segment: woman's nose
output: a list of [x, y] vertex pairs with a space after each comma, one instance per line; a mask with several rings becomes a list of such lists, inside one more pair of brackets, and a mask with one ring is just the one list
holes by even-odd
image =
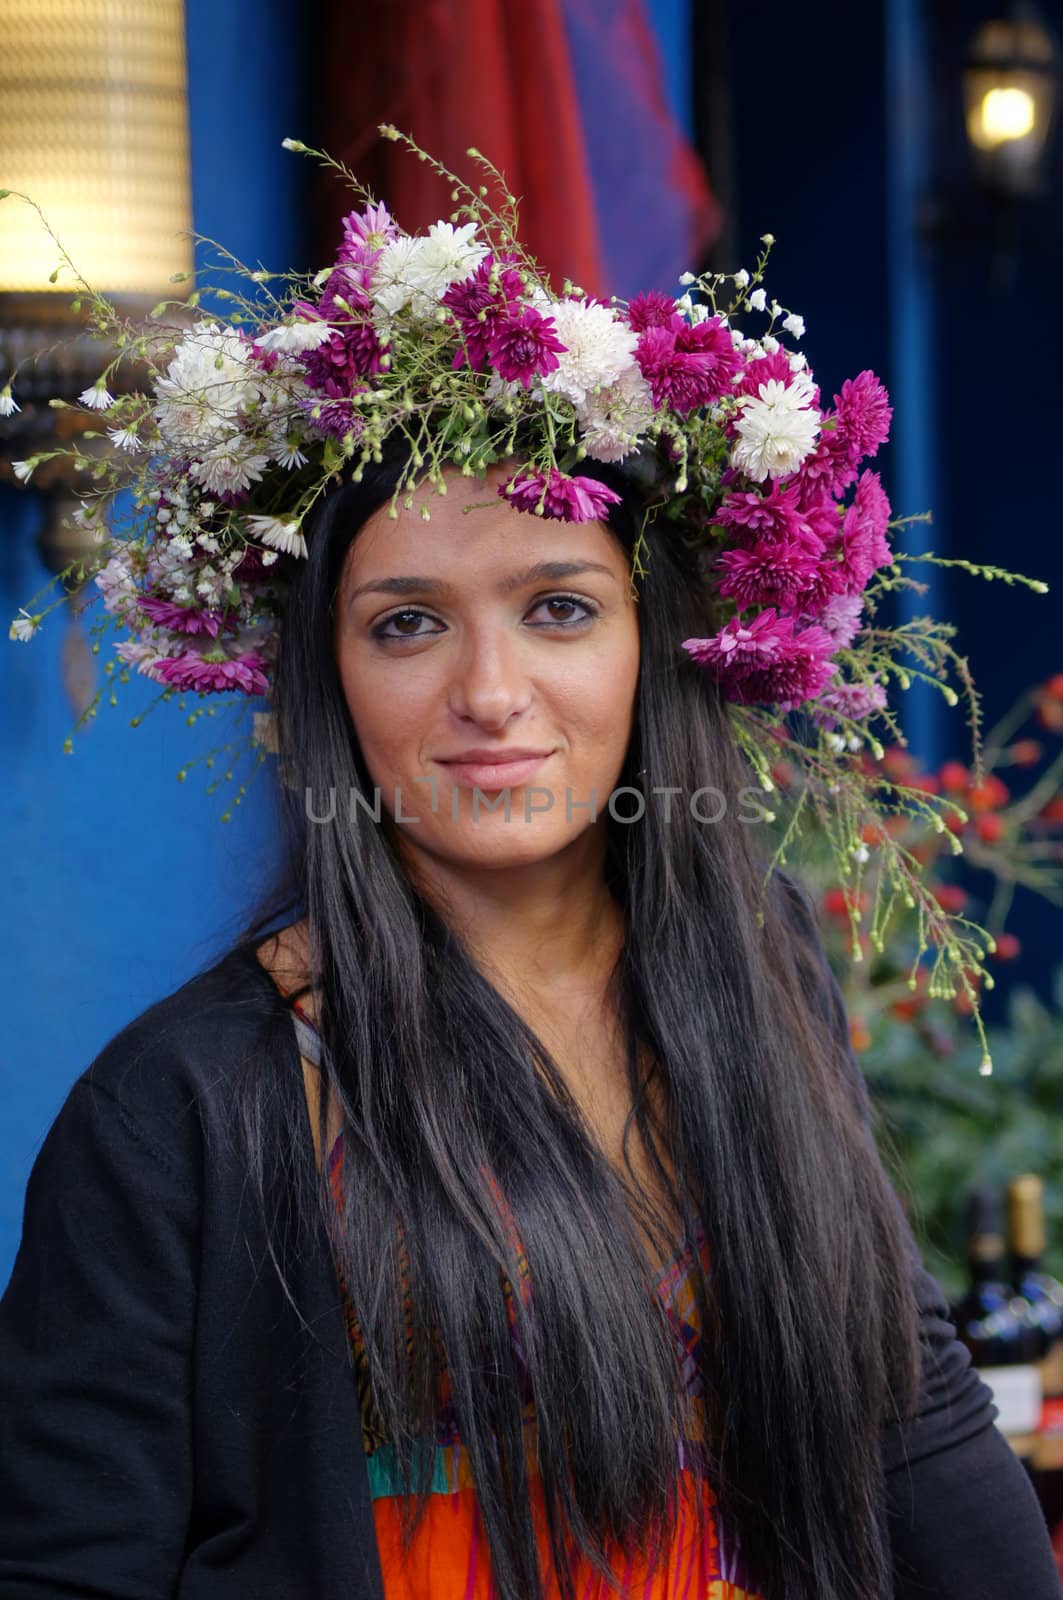
[[519, 639], [515, 638], [510, 629], [489, 625], [471, 629], [466, 633], [456, 660], [450, 687], [449, 704], [455, 714], [486, 726], [501, 726], [515, 713], [526, 708], [531, 698], [530, 682]]

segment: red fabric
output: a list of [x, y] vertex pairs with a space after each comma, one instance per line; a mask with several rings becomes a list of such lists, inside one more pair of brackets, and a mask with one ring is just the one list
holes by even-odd
[[[591, 294], [606, 294], [588, 162], [560, 0], [514, 3], [508, 0], [390, 0], [333, 0], [326, 35], [321, 143], [332, 155], [342, 160], [387, 203], [402, 227], [414, 233], [453, 211], [449, 188], [428, 166], [376, 133], [379, 122], [392, 122], [464, 179], [478, 185], [477, 169], [464, 152], [471, 144], [481, 149], [504, 174], [509, 188], [520, 200], [521, 238], [558, 289], [566, 275]], [[338, 204], [348, 210], [334, 177], [321, 187], [319, 257], [329, 260], [338, 243]]]

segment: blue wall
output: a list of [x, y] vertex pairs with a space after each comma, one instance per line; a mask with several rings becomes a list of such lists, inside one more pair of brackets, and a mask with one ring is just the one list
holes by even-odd
[[[52, 613], [37, 639], [20, 645], [6, 640], [7, 620], [48, 580], [33, 544], [41, 510], [37, 496], [7, 488], [0, 495], [0, 617], [5, 625], [0, 640], [0, 765], [6, 776], [0, 807], [8, 889], [0, 933], [0, 961], [6, 995], [2, 1074], [5, 1113], [0, 1124], [0, 1285], [7, 1279], [20, 1233], [22, 1200], [32, 1158], [72, 1082], [117, 1029], [221, 953], [244, 908], [268, 876], [272, 782], [267, 765], [230, 825], [221, 825], [224, 786], [209, 797], [202, 767], [180, 785], [174, 775], [193, 749], [204, 751], [246, 730], [248, 707], [242, 702], [189, 730], [176, 707], [161, 705], [133, 733], [127, 721], [158, 693], [141, 678], [118, 690], [118, 708], [105, 704], [67, 757], [61, 745], [73, 722], [60, 678], [60, 653], [68, 625], [64, 612]], [[281, 138], [306, 130], [298, 51], [306, 30], [292, 29], [290, 7], [273, 0], [186, 0], [195, 230], [223, 242], [239, 256], [284, 268], [303, 264], [302, 215], [307, 162], [280, 149]]]

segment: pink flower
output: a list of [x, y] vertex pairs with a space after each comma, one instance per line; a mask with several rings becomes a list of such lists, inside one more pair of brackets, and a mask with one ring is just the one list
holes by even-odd
[[556, 326], [552, 318], [544, 317], [532, 307], [525, 307], [518, 313], [509, 310], [494, 322], [488, 349], [490, 363], [504, 381], [519, 383], [528, 388], [534, 378], [543, 376], [559, 367], [557, 352], [563, 353], [567, 348], [556, 336]]
[[344, 238], [339, 251], [339, 261], [344, 262], [363, 263], [367, 253], [375, 257], [386, 243], [398, 237], [398, 228], [384, 203], [370, 204], [362, 213], [353, 212], [342, 219]]
[[857, 467], [850, 457], [847, 438], [837, 425], [835, 414], [827, 411], [824, 415], [820, 437], [815, 452], [800, 465], [795, 480], [801, 485], [804, 499], [841, 494], [856, 480]]
[[358, 380], [381, 371], [381, 359], [388, 351], [387, 345], [381, 341], [371, 318], [372, 303], [347, 267], [334, 270], [327, 281], [317, 309], [307, 307], [311, 312], [336, 325], [330, 339], [313, 351], [307, 352], [300, 358], [305, 369], [308, 385], [319, 393], [334, 398], [350, 397], [360, 385]]
[[851, 463], [855, 466], [863, 458], [873, 456], [888, 437], [892, 413], [887, 391], [872, 371], [864, 370], [853, 379], [846, 381], [834, 399], [838, 422], [838, 431], [845, 443]]
[[486, 370], [490, 357], [490, 344], [496, 325], [518, 306], [524, 288], [520, 275], [515, 268], [518, 258], [509, 254], [500, 258], [488, 253], [469, 277], [451, 285], [442, 296], [442, 304], [454, 313], [464, 346], [455, 353], [452, 366], [459, 367], [467, 360], [474, 370]]
[[854, 499], [844, 516], [840, 537], [833, 552], [842, 582], [842, 592], [851, 595], [862, 593], [873, 571], [892, 562], [892, 554], [885, 534], [890, 516], [890, 505], [877, 474], [866, 469], [860, 478]]
[[551, 470], [549, 482], [540, 474], [528, 469], [506, 480], [497, 492], [517, 509], [553, 519], [574, 522], [584, 522], [605, 518], [609, 505], [619, 503], [621, 496], [596, 480], [582, 476], [568, 477], [555, 468]]
[[795, 485], [785, 487], [773, 481], [767, 493], [747, 492], [733, 492], [724, 499], [713, 518], [713, 522], [729, 530], [741, 543], [768, 542], [774, 545], [793, 545], [819, 554], [823, 547], [799, 506], [799, 488]]
[[729, 332], [718, 317], [693, 326], [678, 319], [679, 326], [649, 325], [641, 335], [634, 356], [650, 387], [655, 410], [665, 406], [682, 413], [710, 403], [729, 391], [740, 361]]
[[264, 657], [253, 650], [237, 657], [226, 657], [219, 652], [203, 653], [186, 651], [177, 656], [155, 662], [152, 675], [183, 692], [204, 694], [237, 690], [249, 695], [265, 694], [269, 685], [264, 670], [266, 663]]
[[830, 728], [838, 727], [838, 718], [835, 712], [852, 721], [859, 721], [886, 707], [887, 703], [887, 692], [876, 676], [871, 683], [841, 683], [823, 692], [809, 714], [817, 725]]
[[627, 321], [634, 331], [641, 333], [651, 326], [670, 327], [681, 324], [683, 319], [679, 317], [673, 300], [659, 290], [650, 290], [635, 297], [630, 301], [627, 311]]
[[796, 609], [816, 579], [819, 568], [817, 559], [797, 546], [758, 541], [751, 550], [738, 548], [724, 551], [719, 558], [719, 566], [724, 574], [718, 585], [720, 594], [735, 601], [741, 611], [751, 607], [774, 606], [790, 611]]
[[181, 605], [167, 600], [149, 596], [140, 596], [138, 602], [139, 608], [155, 625], [180, 634], [197, 635], [206, 634], [216, 638], [225, 620], [224, 614], [193, 606]]
[[863, 606], [862, 595], [834, 594], [826, 603], [816, 620], [834, 639], [836, 647], [849, 647], [859, 629]]
[[838, 668], [829, 658], [835, 644], [823, 628], [813, 626], [798, 630], [792, 617], [780, 617], [770, 606], [746, 625], [734, 618], [712, 639], [683, 641], [683, 648], [713, 673], [726, 696], [739, 704], [768, 703], [776, 706], [785, 713], [820, 695]]
[[[789, 385], [794, 375], [787, 352], [781, 348], [775, 352], [762, 354], [747, 362], [739, 372], [733, 388], [737, 394], [757, 396], [761, 385], [771, 380]], [[816, 388], [813, 404], [819, 406], [819, 392]]]

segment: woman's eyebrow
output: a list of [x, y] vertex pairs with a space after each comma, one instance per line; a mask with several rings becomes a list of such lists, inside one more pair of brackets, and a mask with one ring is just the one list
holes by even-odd
[[[576, 576], [586, 572], [597, 572], [615, 580], [615, 574], [609, 566], [593, 561], [544, 561], [504, 579], [498, 586], [500, 593], [507, 594], [535, 581], [553, 581]], [[367, 593], [399, 595], [424, 594], [446, 595], [451, 592], [451, 586], [441, 580], [426, 576], [411, 575], [374, 579], [351, 591], [348, 597], [349, 604]]]

